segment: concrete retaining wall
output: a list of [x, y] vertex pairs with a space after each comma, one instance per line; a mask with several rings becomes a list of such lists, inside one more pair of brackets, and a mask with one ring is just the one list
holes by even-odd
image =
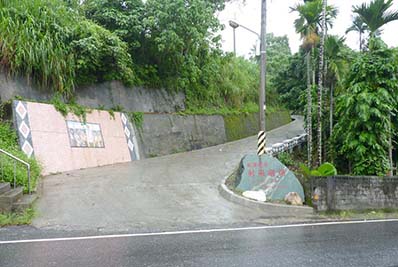
[[[156, 112], [165, 113], [180, 111], [185, 109], [185, 97], [183, 93], [178, 93], [172, 94], [167, 92], [163, 89], [150, 89], [139, 87], [130, 88], [126, 87], [120, 82], [114, 81], [80, 88], [76, 90], [76, 102], [81, 105], [92, 108], [96, 108], [111, 109], [117, 107], [121, 107], [128, 111]], [[2, 73], [0, 73], [0, 101], [4, 102], [19, 96], [25, 99], [41, 102], [42, 101], [49, 102], [53, 96], [53, 93], [46, 90], [42, 90], [36, 86], [28, 83], [25, 79], [19, 78], [8, 78]]]
[[[233, 141], [241, 139], [247, 137], [252, 136], [257, 134], [259, 130], [259, 119], [257, 113], [250, 113], [252, 114], [232, 115], [224, 116], [226, 136], [228, 141]], [[271, 130], [291, 122], [291, 117], [288, 111], [281, 110], [283, 111], [278, 111], [267, 114], [266, 119], [266, 126], [267, 130]]]
[[[107, 82], [102, 84], [98, 84], [77, 89], [75, 93], [76, 101], [80, 105], [95, 109], [110, 109], [119, 107], [129, 112], [138, 111], [145, 113], [142, 128], [138, 130], [140, 153], [142, 157], [151, 157], [198, 149], [236, 140], [258, 134], [258, 114], [226, 116], [183, 116], [171, 114], [185, 109], [185, 97], [182, 93], [174, 94], [169, 93], [162, 89], [128, 88], [119, 82]], [[50, 102], [53, 94], [47, 90], [42, 90], [21, 78], [8, 78], [0, 72], [0, 102], [9, 100], [18, 96], [40, 102]], [[278, 111], [267, 115], [267, 130], [274, 129], [291, 121], [288, 111]]]
[[226, 139], [223, 116], [186, 116], [167, 114], [145, 114], [142, 127], [139, 131], [139, 136], [142, 156], [147, 157], [151, 157], [165, 155], [180, 152], [193, 150], [225, 143]]
[[[142, 128], [138, 129], [139, 133], [140, 147], [142, 157], [152, 157], [166, 155], [179, 152], [183, 152], [212, 146], [256, 135], [258, 131], [258, 118], [257, 114], [226, 116], [214, 115], [210, 116], [200, 115], [189, 115], [185, 116], [169, 114], [144, 114], [144, 118]], [[279, 111], [271, 113], [267, 117], [267, 129], [270, 130], [291, 122], [290, 114], [286, 111]]]
[[341, 176], [335, 176], [331, 177], [313, 178], [312, 184], [313, 192], [319, 196], [319, 200], [313, 202], [318, 211], [335, 210], [358, 210], [373, 209], [394, 208], [398, 208], [398, 177], [371, 177], [367, 176], [363, 177]]

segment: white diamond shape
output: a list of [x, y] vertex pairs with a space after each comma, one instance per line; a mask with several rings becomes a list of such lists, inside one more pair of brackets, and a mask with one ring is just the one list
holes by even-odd
[[23, 121], [20, 126], [19, 128], [19, 132], [23, 135], [25, 139], [27, 138], [30, 132], [30, 130], [26, 123]]
[[27, 141], [25, 141], [23, 146], [22, 147], [23, 152], [29, 157], [31, 157], [32, 153], [33, 153], [33, 149], [29, 142]]
[[126, 116], [122, 113], [121, 118], [124, 125], [126, 125], [127, 121], [127, 120]]
[[134, 146], [132, 142], [131, 141], [130, 139], [128, 142], [128, 146], [131, 152], [132, 151], [134, 150]]
[[126, 127], [125, 126], [124, 131], [125, 133], [128, 138], [130, 138], [130, 134], [131, 134], [128, 128]]
[[24, 106], [20, 100], [17, 105], [16, 110], [17, 114], [19, 115], [22, 120], [24, 119], [27, 113], [27, 111], [25, 107]]

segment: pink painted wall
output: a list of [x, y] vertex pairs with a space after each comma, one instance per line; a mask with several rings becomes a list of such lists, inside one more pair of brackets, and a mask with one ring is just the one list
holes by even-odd
[[79, 121], [79, 118], [74, 115], [69, 114], [65, 119], [52, 105], [28, 102], [27, 106], [30, 124], [33, 145], [35, 156], [41, 163], [43, 167], [43, 175], [47, 175], [53, 173], [62, 172], [84, 168], [94, 167], [131, 161], [130, 153], [127, 144], [120, 113], [115, 112], [115, 118], [112, 118], [108, 112], [104, 111], [95, 110], [87, 114], [87, 123], [96, 123], [100, 124], [103, 138], [105, 144], [104, 148], [80, 148], [71, 147], [69, 137], [66, 120]]

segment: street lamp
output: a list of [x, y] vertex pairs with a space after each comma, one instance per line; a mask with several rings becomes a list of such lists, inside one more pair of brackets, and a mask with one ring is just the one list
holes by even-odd
[[233, 44], [234, 54], [236, 57], [236, 28], [240, 27], [239, 26], [239, 24], [231, 20], [230, 19], [229, 24], [233, 29]]
[[236, 28], [240, 27], [256, 35], [258, 38], [260, 45], [260, 53], [257, 53], [258, 50], [256, 46], [256, 55], [261, 55], [260, 64], [261, 69], [260, 74], [259, 101], [259, 127], [260, 131], [258, 137], [259, 137], [258, 144], [258, 155], [266, 154], [266, 123], [265, 119], [266, 101], [265, 95], [266, 87], [266, 18], [267, 0], [262, 0], [261, 25], [261, 35], [249, 28], [240, 24], [230, 19], [229, 24], [233, 29], [234, 47], [234, 52], [236, 56], [236, 45], [235, 32]]
[[258, 53], [258, 48], [257, 50], [258, 45], [258, 41], [260, 41], [260, 34], [259, 34], [253, 30], [243, 25], [242, 25], [235, 21], [231, 20], [230, 19], [229, 24], [233, 29], [233, 39], [234, 53], [236, 56], [236, 32], [235, 34], [236, 28], [240, 27], [256, 35], [258, 39], [256, 45], [256, 55], [260, 55]]

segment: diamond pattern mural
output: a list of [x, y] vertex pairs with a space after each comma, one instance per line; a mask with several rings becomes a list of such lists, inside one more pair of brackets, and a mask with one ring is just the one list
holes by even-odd
[[130, 138], [130, 132], [128, 128], [126, 126], [124, 129], [125, 134], [127, 138]]
[[25, 102], [25, 105], [22, 101], [18, 101], [18, 104], [16, 105], [16, 109], [15, 109], [17, 113], [22, 120], [25, 119], [27, 113], [26, 104]]
[[123, 112], [121, 115], [121, 119], [123, 123], [123, 125], [126, 125], [127, 123], [127, 118], [125, 114]]
[[15, 100], [13, 102], [14, 117], [14, 121], [15, 125], [18, 130], [19, 143], [22, 150], [28, 157], [30, 157], [34, 156], [34, 152], [31, 133], [29, 118], [28, 114], [27, 103], [23, 101]]
[[22, 151], [29, 157], [31, 157], [33, 152], [33, 148], [28, 141], [25, 141], [22, 147]]
[[138, 145], [134, 129], [127, 117], [124, 113], [121, 113], [121, 118], [123, 126], [127, 144], [130, 152], [131, 160], [139, 160], [140, 158], [139, 154]]
[[30, 130], [29, 128], [23, 120], [22, 123], [19, 128], [19, 132], [22, 134], [25, 139], [29, 136]]

